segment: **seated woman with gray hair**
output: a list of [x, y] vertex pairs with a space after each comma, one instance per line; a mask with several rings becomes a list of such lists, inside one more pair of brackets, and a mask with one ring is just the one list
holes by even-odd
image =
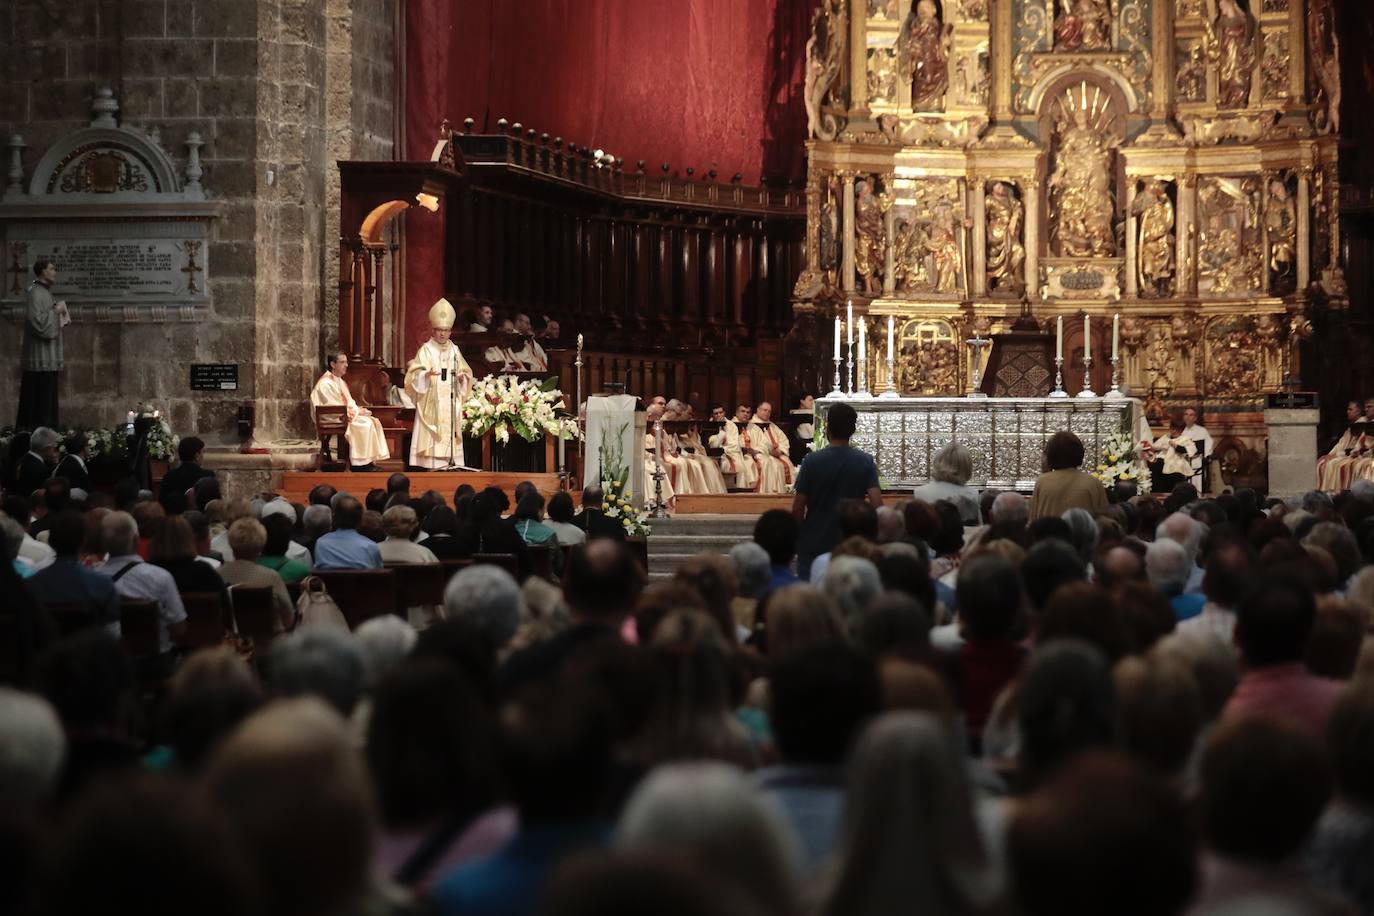
[[938, 451], [932, 459], [930, 471], [930, 482], [914, 489], [913, 494], [916, 498], [932, 504], [942, 500], [952, 502], [959, 510], [961, 518], [966, 526], [975, 526], [982, 523], [978, 491], [967, 485], [972, 475], [972, 462], [971, 455], [967, 448], [957, 442], [950, 442]]

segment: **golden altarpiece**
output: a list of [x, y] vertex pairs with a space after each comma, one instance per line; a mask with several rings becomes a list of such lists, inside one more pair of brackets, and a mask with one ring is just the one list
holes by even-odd
[[1262, 462], [1261, 400], [1299, 376], [1297, 344], [1310, 333], [1309, 308], [1344, 306], [1345, 287], [1339, 265], [1336, 156], [1339, 127], [1339, 56], [1331, 0], [821, 0], [807, 51], [805, 93], [809, 135], [807, 262], [795, 288], [796, 339], [818, 357], [829, 354], [829, 322], [849, 302], [870, 321], [868, 361], [873, 391], [887, 388], [886, 324], [896, 316], [895, 382], [903, 395], [966, 394], [973, 377], [966, 337], [997, 335], [1025, 315], [1047, 332], [1064, 316], [1066, 389], [1081, 387], [1084, 316], [1091, 316], [1094, 390], [1109, 388], [1112, 317], [1120, 314], [1120, 381], [1157, 416], [1184, 403], [1202, 403], [1229, 438], [1232, 470]]

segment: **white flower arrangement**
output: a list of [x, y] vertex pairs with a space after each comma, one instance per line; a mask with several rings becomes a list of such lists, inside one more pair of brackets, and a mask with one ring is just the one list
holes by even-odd
[[606, 517], [619, 519], [628, 536], [647, 536], [651, 530], [646, 512], [636, 507], [633, 502], [633, 493], [627, 488], [628, 480], [622, 478], [601, 481], [604, 497], [604, 513]]
[[513, 433], [530, 442], [541, 440], [549, 434], [562, 439], [578, 439], [581, 434], [575, 418], [558, 416], [558, 411], [565, 407], [562, 393], [554, 385], [556, 380], [551, 378], [540, 384], [530, 381], [521, 381], [511, 375], [493, 375], [476, 380], [469, 397], [462, 407], [464, 425], [471, 435], [480, 437], [491, 431], [496, 441], [503, 444], [508, 443]]
[[1117, 432], [1104, 445], [1100, 461], [1091, 475], [1103, 483], [1104, 488], [1110, 488], [1118, 481], [1137, 484], [1137, 493], [1143, 495], [1151, 492], [1152, 483], [1149, 471], [1141, 456], [1140, 451], [1130, 432]]

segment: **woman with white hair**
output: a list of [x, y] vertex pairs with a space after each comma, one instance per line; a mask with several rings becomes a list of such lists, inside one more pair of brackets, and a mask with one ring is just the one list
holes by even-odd
[[901, 711], [883, 714], [866, 728], [851, 756], [841, 848], [820, 909], [821, 916], [880, 916], [900, 911], [928, 916], [982, 912], [1001, 893], [1001, 875], [989, 862], [975, 820], [963, 757], [952, 735], [934, 716], [923, 712]]
[[950, 442], [938, 451], [932, 458], [930, 469], [930, 482], [915, 488], [913, 494], [915, 498], [934, 504], [942, 500], [950, 501], [958, 508], [962, 520], [966, 526], [976, 526], [982, 523], [978, 491], [967, 485], [972, 476], [972, 459], [969, 450], [959, 442]]
[[618, 847], [687, 859], [714, 879], [749, 897], [761, 915], [789, 916], [797, 911], [796, 887], [799, 844], [782, 812], [753, 786], [741, 770], [715, 761], [661, 765], [642, 781], [628, 801], [618, 825]]
[[852, 556], [840, 556], [834, 558], [827, 568], [821, 583], [822, 590], [833, 599], [838, 606], [847, 631], [851, 639], [857, 636], [869, 603], [882, 591], [881, 577], [874, 563], [864, 558]]

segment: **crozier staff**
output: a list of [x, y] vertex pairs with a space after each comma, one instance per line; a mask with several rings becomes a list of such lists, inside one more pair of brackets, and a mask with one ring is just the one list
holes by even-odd
[[54, 300], [51, 290], [57, 274], [56, 262], [48, 258], [39, 258], [32, 267], [36, 279], [27, 287], [24, 325], [21, 349], [21, 380], [16, 427], [22, 429], [33, 429], [41, 426], [58, 427], [58, 374], [64, 368], [62, 328], [71, 321], [65, 301]]
[[416, 405], [416, 422], [412, 437], [410, 465], [430, 469], [463, 465], [462, 426], [462, 407], [472, 387], [472, 370], [450, 338], [457, 314], [448, 301], [441, 298], [429, 311], [432, 338], [422, 345], [406, 370], [405, 389]]

